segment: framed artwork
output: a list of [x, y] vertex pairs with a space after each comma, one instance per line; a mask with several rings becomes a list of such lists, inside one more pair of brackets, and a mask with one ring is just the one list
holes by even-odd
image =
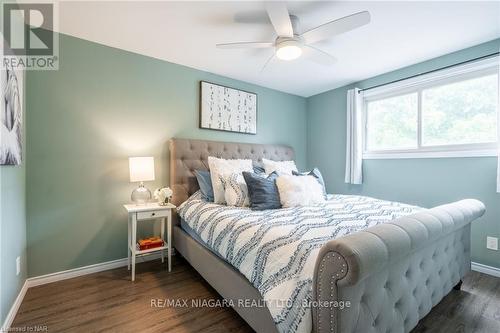
[[22, 158], [22, 142], [23, 120], [23, 82], [24, 70], [14, 70], [8, 68], [0, 71], [0, 84], [1, 98], [0, 133], [1, 137], [0, 142], [0, 165], [20, 165]]
[[257, 94], [207, 82], [201, 80], [200, 85], [200, 128], [249, 134], [257, 134]]

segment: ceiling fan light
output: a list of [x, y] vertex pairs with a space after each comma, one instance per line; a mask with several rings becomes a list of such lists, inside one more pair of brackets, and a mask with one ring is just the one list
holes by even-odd
[[302, 47], [301, 49], [300, 44], [295, 41], [287, 41], [279, 44], [276, 48], [276, 55], [279, 59], [283, 60], [287, 60], [287, 61], [295, 59], [301, 56], [302, 52]]

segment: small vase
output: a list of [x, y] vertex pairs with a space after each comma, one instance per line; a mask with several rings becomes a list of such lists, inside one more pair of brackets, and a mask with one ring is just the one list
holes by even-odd
[[170, 202], [170, 198], [167, 198], [163, 201], [159, 201], [159, 205], [162, 206], [167, 206]]

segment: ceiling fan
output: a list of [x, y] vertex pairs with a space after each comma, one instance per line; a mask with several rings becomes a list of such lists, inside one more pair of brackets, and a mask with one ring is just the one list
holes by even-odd
[[267, 61], [262, 69], [275, 57], [282, 60], [292, 60], [301, 56], [304, 52], [308, 58], [317, 63], [324, 65], [332, 65], [336, 60], [334, 56], [311, 45], [317, 42], [330, 38], [334, 36], [357, 28], [370, 23], [370, 15], [368, 11], [359, 12], [324, 24], [300, 34], [298, 30], [299, 24], [299, 18], [294, 15], [290, 15], [284, 2], [266, 1], [266, 10], [270, 20], [277, 34], [275, 41], [255, 42], [240, 42], [216, 44], [217, 48], [226, 49], [257, 48], [275, 48], [275, 52]]

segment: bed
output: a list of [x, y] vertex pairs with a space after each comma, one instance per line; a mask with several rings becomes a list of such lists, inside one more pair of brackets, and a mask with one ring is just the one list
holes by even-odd
[[[195, 232], [201, 229], [192, 221], [194, 212], [208, 209], [195, 197], [198, 186], [193, 170], [208, 170], [207, 156], [252, 159], [258, 166], [263, 158], [275, 160], [289, 160], [294, 158], [294, 151], [289, 146], [234, 143], [184, 139], [171, 139], [170, 144], [170, 177], [173, 194], [172, 202], [177, 205], [185, 220], [177, 216], [173, 230], [173, 246], [234, 308], [247, 323], [257, 332], [308, 332], [408, 332], [454, 287], [459, 287], [462, 278], [470, 269], [470, 223], [484, 213], [484, 205], [479, 201], [469, 199], [429, 209], [377, 200], [377, 206], [385, 206], [384, 211], [389, 212], [383, 223], [370, 222], [359, 228], [317, 243], [314, 254], [308, 261], [309, 299], [311, 305], [301, 317], [308, 324], [299, 324], [284, 320], [277, 324], [276, 309], [265, 300], [267, 296], [257, 281], [262, 282], [258, 274], [251, 278], [251, 271], [244, 270], [223, 252], [215, 250], [205, 234]], [[329, 196], [333, 203], [345, 200], [376, 200], [371, 198], [351, 196]], [[206, 219], [195, 223], [204, 223], [204, 227], [215, 228], [218, 224]], [[300, 216], [305, 213], [296, 211], [290, 215]], [[258, 219], [254, 213], [249, 210], [248, 215]]]

